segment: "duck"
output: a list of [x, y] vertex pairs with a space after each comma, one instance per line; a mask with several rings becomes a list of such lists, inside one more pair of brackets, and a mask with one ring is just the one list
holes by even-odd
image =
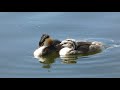
[[61, 40], [60, 46], [61, 44], [62, 48], [59, 52], [60, 57], [61, 56], [72, 55], [83, 54], [94, 53], [101, 52], [99, 51], [103, 50], [103, 43], [102, 42], [94, 41], [93, 42], [87, 41], [77, 41], [74, 39], [66, 39], [62, 41]]
[[47, 55], [54, 51], [59, 52], [60, 48], [61, 50], [60, 45], [57, 45], [61, 43], [61, 41], [56, 39], [53, 39], [49, 36], [51, 35], [45, 34], [43, 34], [40, 39], [38, 48], [33, 52], [35, 53], [33, 53], [35, 58], [39, 58], [41, 56]]

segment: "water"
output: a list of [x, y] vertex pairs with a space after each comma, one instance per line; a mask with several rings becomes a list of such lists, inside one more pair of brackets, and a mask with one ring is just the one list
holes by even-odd
[[[0, 77], [3, 78], [3, 77], [8, 78], [17, 78], [15, 77], [22, 78], [76, 78], [83, 78], [88, 77], [86, 78], [100, 77], [111, 78], [116, 77], [120, 77], [120, 39], [119, 35], [120, 31], [120, 13], [118, 12], [0, 12]], [[44, 63], [40, 62], [39, 60], [34, 58], [33, 55], [34, 50], [38, 47], [38, 43], [40, 38], [43, 33], [47, 33], [48, 34], [53, 38], [60, 39], [58, 40], [63, 40], [67, 38], [73, 38], [79, 40], [91, 40], [100, 41], [106, 44], [107, 48], [103, 52], [92, 55], [75, 58], [71, 60], [63, 60], [62, 58], [56, 57], [51, 57]]]

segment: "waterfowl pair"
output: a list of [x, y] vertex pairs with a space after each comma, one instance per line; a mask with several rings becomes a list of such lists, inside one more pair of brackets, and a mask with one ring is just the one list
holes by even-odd
[[62, 56], [69, 55], [82, 54], [95, 53], [100, 52], [103, 48], [103, 44], [100, 42], [95, 41], [93, 42], [79, 42], [73, 39], [65, 39], [67, 40], [63, 40], [60, 44], [62, 47], [63, 48], [59, 51], [59, 55]]
[[100, 42], [95, 41], [93, 42], [87, 42], [87, 41], [85, 42], [77, 41], [74, 39], [68, 39], [64, 40], [61, 42], [60, 40], [52, 39], [49, 35], [45, 34], [43, 34], [39, 42], [39, 48], [34, 51], [34, 57], [37, 58], [41, 56], [47, 55], [53, 52], [53, 51], [57, 53], [59, 53], [60, 56], [71, 55], [82, 54], [95, 53], [100, 52], [103, 48], [103, 44]]
[[37, 48], [34, 52], [34, 57], [37, 58], [41, 56], [47, 55], [48, 54], [54, 51], [59, 52], [60, 48], [61, 50], [60, 45], [57, 44], [60, 44], [61, 41], [60, 40], [56, 40], [55, 38], [55, 40], [51, 38], [48, 34], [43, 34], [41, 37], [40, 42], [39, 40], [39, 45], [38, 50]]

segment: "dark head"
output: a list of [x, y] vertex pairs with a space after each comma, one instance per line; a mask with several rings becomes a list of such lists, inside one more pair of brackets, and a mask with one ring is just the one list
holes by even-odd
[[41, 37], [40, 41], [39, 42], [39, 46], [43, 46], [45, 40], [51, 37], [47, 34], [43, 34]]
[[65, 40], [64, 40], [59, 44], [63, 46], [62, 47], [74, 48], [72, 49], [76, 50], [77, 46], [76, 42], [74, 41], [76, 40], [71, 39], [67, 39]]

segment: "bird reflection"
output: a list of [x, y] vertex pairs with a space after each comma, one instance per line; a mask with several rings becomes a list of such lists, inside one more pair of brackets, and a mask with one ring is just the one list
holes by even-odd
[[62, 61], [62, 63], [69, 64], [76, 64], [77, 63], [77, 59], [81, 57], [77, 55], [68, 55], [66, 56], [60, 56], [60, 58]]
[[74, 55], [70, 55], [60, 56], [60, 58], [62, 61], [62, 63], [69, 64], [76, 64], [78, 59], [83, 58], [88, 58], [88, 56], [99, 53], [97, 52], [95, 53], [90, 53], [84, 54]]
[[49, 68], [47, 69], [51, 68], [51, 66], [55, 61], [56, 58], [59, 57], [59, 53], [55, 51], [51, 53], [43, 56], [41, 56], [37, 58], [39, 62], [43, 64], [44, 65], [41, 67], [45, 68]]
[[41, 56], [37, 58], [39, 62], [43, 64], [42, 68], [45, 68], [50, 69], [53, 63], [55, 62], [56, 58], [60, 58], [62, 63], [67, 64], [76, 64], [78, 59], [83, 58], [88, 58], [88, 56], [95, 54], [97, 54], [99, 52], [93, 53], [82, 54], [76, 55], [70, 55], [60, 56], [58, 52], [56, 51], [55, 51], [51, 53], [43, 56]]

